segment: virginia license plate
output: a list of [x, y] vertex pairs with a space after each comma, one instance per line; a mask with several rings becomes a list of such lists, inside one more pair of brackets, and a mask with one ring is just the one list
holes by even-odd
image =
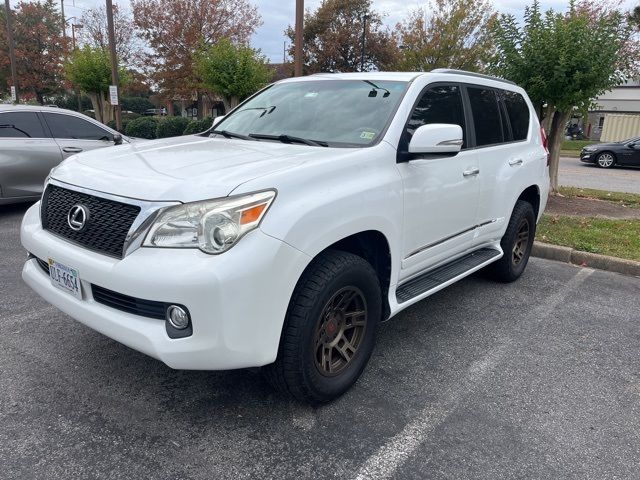
[[64, 265], [49, 258], [48, 260], [50, 277], [52, 284], [56, 287], [66, 291], [79, 299], [82, 299], [81, 286], [78, 271], [71, 267]]

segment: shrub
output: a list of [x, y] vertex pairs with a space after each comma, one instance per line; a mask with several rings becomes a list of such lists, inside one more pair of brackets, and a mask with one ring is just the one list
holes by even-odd
[[[127, 126], [129, 122], [135, 119], [140, 117], [141, 116], [135, 113], [127, 114], [123, 113], [121, 117], [122, 124], [122, 128], [119, 133], [125, 133], [126, 131]], [[116, 124], [115, 120], [110, 120], [107, 124], [107, 126], [115, 130], [117, 130], [116, 128]]]
[[210, 128], [213, 122], [213, 117], [206, 117], [201, 120], [196, 120], [189, 122], [189, 123], [184, 130], [183, 134], [186, 135], [194, 134], [206, 131]]
[[129, 110], [134, 112], [138, 114], [143, 114], [148, 109], [154, 108], [154, 103], [150, 102], [148, 98], [140, 97], [122, 97], [120, 100], [123, 110]]
[[156, 133], [156, 138], [162, 138], [173, 137], [182, 135], [190, 121], [186, 118], [180, 117], [167, 117], [158, 123]]
[[158, 125], [158, 119], [151, 117], [139, 117], [129, 122], [125, 130], [127, 136], [149, 139], [156, 139], [156, 132]]

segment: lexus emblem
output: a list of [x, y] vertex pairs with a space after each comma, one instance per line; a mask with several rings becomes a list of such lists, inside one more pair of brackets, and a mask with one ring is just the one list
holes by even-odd
[[89, 218], [89, 211], [86, 206], [79, 204], [75, 204], [69, 211], [67, 218], [68, 224], [71, 229], [75, 231], [80, 231], [84, 229]]

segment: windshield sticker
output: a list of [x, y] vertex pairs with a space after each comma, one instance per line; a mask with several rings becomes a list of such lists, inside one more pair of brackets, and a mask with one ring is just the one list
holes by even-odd
[[305, 94], [305, 98], [314, 98], [318, 96], [318, 92], [308, 92]]
[[374, 138], [375, 134], [374, 132], [363, 131], [360, 136], [360, 138], [370, 140]]

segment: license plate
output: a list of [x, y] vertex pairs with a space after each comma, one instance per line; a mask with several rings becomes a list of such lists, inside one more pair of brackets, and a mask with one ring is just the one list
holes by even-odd
[[71, 267], [64, 265], [49, 258], [48, 261], [50, 277], [51, 281], [54, 286], [70, 293], [79, 299], [82, 299], [81, 286], [78, 271]]

